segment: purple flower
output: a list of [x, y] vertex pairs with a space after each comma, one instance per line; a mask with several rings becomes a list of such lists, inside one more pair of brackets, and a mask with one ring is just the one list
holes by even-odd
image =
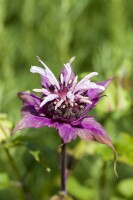
[[33, 91], [37, 93], [41, 93], [40, 97], [30, 93], [26, 92], [20, 92], [18, 95], [23, 102], [22, 112], [23, 116], [13, 131], [15, 132], [21, 129], [32, 127], [37, 128], [44, 127], [42, 126], [54, 127], [58, 130], [60, 137], [63, 139], [64, 143], [68, 143], [74, 139], [78, 136], [84, 140], [91, 141], [96, 141], [100, 143], [106, 144], [113, 149], [115, 158], [116, 158], [115, 150], [110, 138], [105, 130], [102, 125], [95, 121], [93, 117], [87, 115], [88, 111], [94, 108], [103, 95], [101, 95], [108, 86], [113, 79], [109, 79], [102, 82], [93, 83], [89, 80], [94, 76], [98, 76], [98, 72], [93, 72], [84, 77], [83, 79], [78, 82], [78, 76], [75, 76], [71, 67], [72, 59], [65, 65], [61, 72], [59, 78], [59, 82], [49, 68], [46, 65], [39, 57], [37, 57], [39, 61], [45, 68], [41, 68], [37, 66], [32, 66], [30, 70], [33, 73], [39, 73], [41, 76], [41, 82], [42, 88], [38, 89], [33, 89]]

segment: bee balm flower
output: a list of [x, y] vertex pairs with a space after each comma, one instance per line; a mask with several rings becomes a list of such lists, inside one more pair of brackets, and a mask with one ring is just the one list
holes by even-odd
[[59, 78], [59, 82], [49, 68], [46, 65], [39, 57], [37, 57], [39, 61], [45, 68], [41, 68], [37, 66], [32, 66], [30, 70], [32, 73], [36, 73], [40, 74], [41, 78], [41, 82], [42, 88], [37, 89], [33, 89], [34, 92], [42, 94], [39, 97], [31, 93], [25, 92], [20, 92], [18, 95], [23, 102], [22, 114], [23, 116], [13, 131], [15, 132], [21, 129], [32, 127], [37, 128], [44, 127], [42, 126], [54, 127], [58, 130], [60, 137], [63, 139], [64, 143], [68, 143], [74, 139], [78, 136], [82, 139], [89, 141], [95, 141], [106, 144], [113, 149], [115, 158], [116, 157], [115, 150], [110, 138], [107, 133], [102, 126], [102, 125], [95, 121], [92, 116], [87, 115], [88, 111], [95, 107], [98, 102], [102, 96], [101, 95], [110, 83], [112, 79], [109, 79], [102, 82], [97, 82], [95, 83], [90, 81], [91, 78], [98, 75], [98, 72], [93, 72], [84, 77], [83, 79], [78, 82], [78, 76], [75, 76], [71, 67], [72, 59], [65, 65], [61, 72]]

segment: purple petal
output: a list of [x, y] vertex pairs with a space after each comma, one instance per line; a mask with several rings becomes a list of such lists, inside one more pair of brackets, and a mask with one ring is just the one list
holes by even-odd
[[109, 78], [111, 79], [108, 79], [102, 82], [97, 82], [97, 84], [103, 86], [105, 88], [107, 88], [114, 78]]
[[44, 117], [37, 116], [29, 114], [25, 115], [24, 115], [17, 125], [13, 131], [13, 133], [14, 133], [19, 130], [31, 127], [35, 128], [39, 128], [44, 126], [53, 127], [51, 126], [56, 126], [56, 124], [54, 125], [52, 125], [52, 123], [51, 119]]
[[37, 112], [40, 108], [41, 99], [35, 95], [30, 93], [24, 92], [20, 92], [19, 94], [18, 92], [18, 97], [22, 100], [23, 104], [22, 113], [24, 115], [28, 113], [37, 114]]
[[83, 116], [81, 117], [76, 120], [71, 122], [71, 125], [74, 126], [81, 126], [81, 122], [82, 122], [85, 117], [86, 119], [86, 116]]
[[91, 100], [92, 104], [88, 104], [85, 109], [83, 114], [85, 115], [88, 111], [94, 108], [102, 97], [107, 96], [105, 95], [101, 96], [99, 96]]
[[76, 129], [70, 125], [68, 124], [59, 124], [57, 128], [59, 132], [59, 134], [63, 140], [65, 144], [66, 143], [69, 143], [71, 140], [76, 139], [77, 135], [76, 133]]
[[84, 140], [91, 141], [96, 141], [100, 143], [108, 145], [113, 151], [114, 155], [114, 170], [117, 176], [116, 167], [116, 152], [111, 140], [104, 128], [102, 127], [100, 123], [96, 122], [93, 117], [87, 117], [85, 118], [84, 118], [81, 124], [82, 126], [82, 128], [78, 128], [77, 130], [77, 134], [80, 135], [78, 136]]
[[[98, 97], [103, 91], [104, 90], [96, 89], [89, 89], [87, 93], [88, 96], [91, 101], [94, 97], [95, 98]], [[102, 82], [98, 82], [95, 84], [99, 85], [104, 86], [102, 87], [107, 88], [113, 79], [114, 78], [111, 78]]]
[[85, 135], [85, 139], [88, 140], [87, 138], [89, 134], [90, 135], [94, 138], [92, 139], [95, 140], [101, 143], [104, 143], [110, 146], [112, 146], [112, 143], [110, 138], [105, 130], [100, 123], [96, 122], [93, 117], [88, 117], [84, 118], [81, 124], [84, 129], [88, 131], [88, 134], [83, 135], [83, 138]]
[[37, 104], [35, 105], [39, 107], [41, 100], [39, 97], [33, 94], [26, 92], [19, 92], [18, 95], [19, 98], [23, 101], [24, 105], [34, 105]]
[[48, 78], [45, 76], [41, 76], [41, 84], [44, 88], [49, 89], [49, 88], [51, 85], [51, 83], [50, 83]]
[[76, 129], [71, 126], [72, 125], [62, 123], [54, 122], [50, 119], [45, 117], [35, 116], [36, 115], [27, 114], [26, 116], [25, 114], [14, 129], [13, 132], [14, 133], [19, 130], [32, 127], [35, 128], [39, 128], [45, 126], [52, 127], [56, 128], [59, 132], [60, 137], [62, 138], [65, 143], [67, 143], [74, 139], [76, 139], [77, 135], [76, 133]]

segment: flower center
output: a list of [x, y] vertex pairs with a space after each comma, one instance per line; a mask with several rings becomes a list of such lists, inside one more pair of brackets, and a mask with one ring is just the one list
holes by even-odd
[[49, 101], [46, 105], [45, 103], [44, 107], [46, 115], [54, 120], [59, 120], [63, 122], [68, 122], [68, 123], [72, 121], [76, 120], [81, 116], [82, 116], [84, 109], [86, 105], [85, 103], [78, 103], [80, 104], [74, 103], [73, 106], [68, 103], [67, 101], [63, 102], [64, 103], [55, 110], [55, 105], [58, 103], [54, 100], [50, 102]]

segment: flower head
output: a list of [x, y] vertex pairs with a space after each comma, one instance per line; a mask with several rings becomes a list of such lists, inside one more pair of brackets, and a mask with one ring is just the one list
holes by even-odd
[[15, 132], [20, 129], [28, 128], [30, 127], [39, 128], [43, 126], [54, 127], [58, 130], [60, 137], [63, 139], [64, 143], [67, 143], [74, 139], [78, 136], [83, 139], [89, 141], [93, 140], [102, 143], [106, 144], [113, 149], [115, 158], [116, 158], [116, 155], [114, 147], [107, 133], [102, 126], [102, 125], [95, 121], [93, 117], [87, 115], [88, 111], [95, 107], [98, 102], [102, 96], [103, 91], [104, 91], [113, 79], [110, 79], [100, 82], [95, 83], [90, 80], [93, 77], [98, 75], [98, 72], [93, 72], [84, 77], [83, 79], [78, 82], [78, 76], [75, 76], [71, 67], [72, 58], [68, 63], [64, 65], [59, 77], [59, 82], [49, 68], [46, 65], [39, 57], [37, 57], [39, 61], [45, 68], [41, 68], [37, 66], [32, 66], [30, 70], [33, 73], [37, 73], [41, 75], [41, 83], [42, 87], [38, 89], [33, 89], [34, 92], [42, 94], [39, 97], [31, 93], [25, 92], [21, 92], [18, 94], [19, 98], [23, 101], [22, 114], [23, 116], [13, 131]]

